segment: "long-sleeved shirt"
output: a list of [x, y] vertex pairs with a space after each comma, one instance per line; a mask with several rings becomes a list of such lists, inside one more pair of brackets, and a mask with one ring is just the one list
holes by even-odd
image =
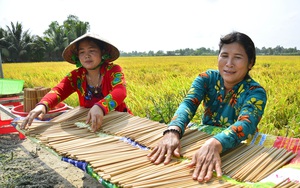
[[173, 118], [169, 125], [170, 126], [180, 126], [183, 135], [186, 127], [194, 116], [199, 105], [203, 102], [204, 112], [201, 124], [222, 127], [226, 129], [213, 136], [222, 144], [223, 152], [238, 145], [241, 141], [246, 140], [249, 136], [254, 134], [257, 130], [257, 126], [264, 112], [267, 100], [266, 92], [263, 87], [248, 75], [241, 82], [237, 84], [225, 95], [225, 90], [224, 81], [218, 70], [209, 70], [198, 75], [196, 79], [193, 82], [187, 95], [175, 113]]
[[108, 63], [102, 65], [100, 69], [100, 73], [103, 77], [101, 85], [101, 95], [93, 95], [88, 88], [87, 79], [87, 71], [85, 68], [81, 67], [72, 71], [66, 76], [62, 80], [61, 82], [51, 89], [51, 91], [44, 96], [38, 104], [44, 104], [48, 110], [56, 106], [60, 102], [64, 100], [73, 93], [77, 91], [80, 106], [90, 108], [94, 105], [97, 105], [103, 110], [104, 114], [114, 110], [122, 112], [127, 112], [131, 113], [124, 101], [126, 97], [126, 84], [125, 80], [124, 75], [120, 66], [112, 63]]

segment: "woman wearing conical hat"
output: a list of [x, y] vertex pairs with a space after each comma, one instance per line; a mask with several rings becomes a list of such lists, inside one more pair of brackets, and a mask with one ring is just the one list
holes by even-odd
[[119, 50], [114, 46], [96, 34], [90, 33], [86, 33], [69, 44], [65, 49], [62, 55], [66, 61], [72, 64], [76, 64], [77, 68], [69, 73], [66, 77], [47, 94], [45, 95], [33, 110], [29, 112], [28, 116], [24, 120], [21, 126], [21, 129], [26, 129], [36, 117], [41, 118], [51, 109], [71, 95], [72, 93], [77, 92], [80, 106], [90, 108], [87, 119], [87, 123], [91, 123], [92, 130], [95, 131], [99, 129], [102, 122], [103, 116], [113, 110], [123, 112], [131, 113], [124, 101], [126, 97], [126, 87], [124, 75], [120, 66], [113, 63], [119, 56]]

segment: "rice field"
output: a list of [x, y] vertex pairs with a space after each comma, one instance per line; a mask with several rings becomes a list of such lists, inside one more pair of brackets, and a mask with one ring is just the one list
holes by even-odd
[[[136, 116], [147, 117], [156, 121], [168, 123], [174, 112], [189, 88], [192, 82], [198, 74], [208, 69], [217, 69], [217, 56], [165, 56], [161, 57], [121, 57], [114, 62], [123, 68], [127, 84], [127, 95], [126, 102]], [[300, 137], [299, 125], [300, 121], [300, 96], [299, 92], [300, 86], [300, 76], [300, 56], [258, 56], [255, 67], [250, 71], [250, 75], [266, 89], [268, 97], [268, 101], [264, 115], [258, 127], [260, 132], [281, 136], [294, 137]], [[24, 86], [29, 88], [41, 86], [46, 87], [53, 87], [69, 72], [75, 68], [75, 66], [66, 62], [48, 62], [36, 63], [15, 63], [3, 64], [3, 72], [5, 78], [20, 79], [25, 81]], [[70, 106], [78, 106], [77, 94], [74, 94], [65, 101]], [[195, 122], [200, 123], [202, 110], [200, 107], [193, 120]]]

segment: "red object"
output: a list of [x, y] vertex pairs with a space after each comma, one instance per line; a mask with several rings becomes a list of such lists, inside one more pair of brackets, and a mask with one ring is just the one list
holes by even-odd
[[20, 96], [14, 96], [10, 97], [1, 97], [0, 99], [0, 103], [4, 105], [5, 106], [16, 106], [21, 105], [21, 101], [20, 98], [21, 100]]
[[3, 120], [2, 121], [0, 116], [0, 134], [6, 134], [15, 133], [19, 133], [19, 138], [22, 140], [26, 138], [26, 137], [13, 126], [9, 123], [11, 123], [13, 119]]
[[[18, 115], [22, 117], [26, 117], [28, 114], [28, 112], [24, 112], [23, 109], [23, 105], [19, 105], [17, 106], [16, 106], [13, 108], [11, 110], [12, 113]], [[61, 102], [62, 103], [60, 103], [57, 105], [51, 110], [46, 114], [56, 113], [54, 112], [60, 112], [66, 110], [68, 109], [66, 108], [68, 108], [66, 104]]]

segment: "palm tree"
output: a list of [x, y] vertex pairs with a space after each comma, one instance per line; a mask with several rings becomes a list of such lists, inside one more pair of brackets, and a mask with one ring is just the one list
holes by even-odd
[[7, 35], [7, 31], [1, 28], [0, 29], [0, 55], [1, 57], [3, 62], [6, 62], [8, 57], [9, 57], [9, 52], [6, 47], [7, 45], [7, 40], [6, 42], [5, 38]]
[[88, 31], [90, 27], [88, 22], [84, 22], [80, 21], [77, 17], [73, 15], [69, 15], [67, 20], [65, 21], [63, 25], [59, 25], [57, 21], [52, 22], [49, 27], [44, 33], [44, 37], [36, 36], [38, 35], [31, 36], [28, 30], [24, 31], [21, 23], [17, 22], [15, 26], [12, 22], [11, 24], [11, 28], [7, 26], [7, 30], [0, 28], [0, 53], [2, 54], [4, 62], [9, 62], [44, 61], [42, 60], [51, 61], [59, 61], [63, 60], [62, 53], [65, 47], [72, 41], [78, 37], [84, 34]]
[[62, 60], [62, 53], [65, 47], [65, 41], [67, 41], [67, 38], [64, 31], [65, 31], [63, 26], [60, 26], [56, 20], [49, 25], [49, 29], [44, 32], [45, 37], [44, 38], [46, 42], [47, 46], [46, 53], [48, 53], [47, 57], [48, 55], [49, 60], [56, 60], [54, 61]]
[[46, 61], [49, 60], [45, 58], [45, 54], [47, 49], [47, 44], [46, 39], [45, 39], [42, 37], [36, 35], [34, 36], [33, 37], [33, 42], [31, 46], [31, 51], [34, 53], [31, 56], [30, 61], [38, 62], [46, 60]]
[[71, 42], [80, 36], [84, 34], [89, 31], [90, 27], [89, 22], [83, 22], [79, 20], [77, 16], [71, 15], [69, 15], [66, 21], [64, 21], [63, 25], [65, 29], [65, 33], [67, 37], [68, 41], [65, 42], [68, 42], [64, 45], [66, 46]]
[[46, 55], [49, 59], [50, 60], [63, 60], [62, 57], [62, 53], [64, 49], [70, 42], [74, 40], [78, 37], [86, 33], [89, 29], [89, 23], [80, 21], [77, 17], [73, 15], [69, 15], [67, 20], [63, 22], [65, 23], [64, 24], [60, 26], [57, 21], [52, 22], [49, 26], [49, 29], [44, 32], [45, 37], [44, 38], [47, 47], [46, 50]]
[[7, 30], [5, 34], [6, 35], [1, 38], [1, 45], [3, 46], [4, 50], [7, 50], [9, 56], [6, 58], [10, 61], [16, 62], [27, 61], [30, 56], [30, 46], [32, 43], [32, 38], [30, 35], [29, 30], [27, 30], [23, 32], [23, 27], [21, 23], [17, 22], [15, 26], [11, 21], [11, 28], [7, 26]]

